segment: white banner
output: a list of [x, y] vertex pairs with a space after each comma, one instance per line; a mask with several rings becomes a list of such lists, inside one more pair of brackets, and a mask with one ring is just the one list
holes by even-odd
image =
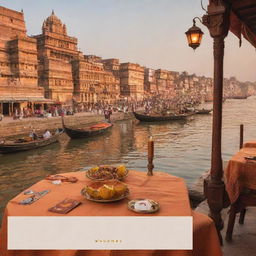
[[172, 250], [177, 249], [192, 250], [192, 245], [193, 230], [192, 223], [192, 217], [179, 217], [159, 216], [149, 217], [145, 216], [137, 217], [133, 216], [97, 217], [92, 216], [84, 217], [76, 217], [70, 216], [54, 217], [8, 217], [8, 249], [57, 249], [61, 250], [70, 249], [80, 250], [95, 249], [101, 250], [108, 249], [114, 250], [129, 249], [147, 249], [151, 250], [160, 249], [167, 249]]

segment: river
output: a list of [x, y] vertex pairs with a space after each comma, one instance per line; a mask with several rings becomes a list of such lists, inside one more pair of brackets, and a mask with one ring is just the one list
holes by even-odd
[[[92, 166], [103, 164], [125, 164], [128, 168], [143, 171], [147, 171], [147, 142], [149, 136], [153, 136], [155, 143], [155, 158], [154, 160], [155, 170], [160, 170], [184, 178], [189, 186], [203, 173], [210, 168], [211, 136], [211, 129], [212, 115], [194, 115], [191, 120], [168, 123], [149, 124], [139, 123], [132, 119], [115, 123], [111, 131], [103, 136], [91, 139], [70, 140], [66, 135], [62, 136], [60, 142], [40, 149], [8, 155], [0, 155], [0, 217], [8, 200], [20, 192], [49, 174], [61, 173], [75, 171], [84, 170]], [[229, 160], [232, 155], [239, 149], [239, 126], [242, 122], [245, 127], [245, 141], [256, 139], [256, 120], [255, 116], [256, 102], [256, 97], [251, 97], [245, 100], [228, 100], [224, 103], [223, 118], [222, 149], [224, 161]], [[210, 102], [206, 107], [211, 108]]]

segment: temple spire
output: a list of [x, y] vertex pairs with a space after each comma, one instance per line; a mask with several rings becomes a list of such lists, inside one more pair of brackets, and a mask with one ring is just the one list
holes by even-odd
[[55, 15], [54, 10], [53, 8], [52, 11], [52, 15]]

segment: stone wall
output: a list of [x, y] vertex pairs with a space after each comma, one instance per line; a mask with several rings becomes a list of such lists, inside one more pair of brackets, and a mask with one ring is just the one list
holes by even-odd
[[[9, 122], [4, 121], [0, 121], [0, 131], [1, 137], [6, 137], [14, 135], [25, 134], [29, 134], [33, 126], [37, 131], [40, 130], [61, 128], [62, 124], [61, 117], [53, 117], [51, 118], [34, 118], [24, 119], [20, 121], [12, 120]], [[96, 115], [86, 116], [88, 115], [78, 115], [80, 114], [72, 116], [65, 116], [65, 124], [68, 126], [80, 127], [87, 126], [88, 124], [100, 122], [105, 120], [103, 114], [102, 116]], [[131, 114], [124, 113], [118, 112], [119, 113], [114, 113], [111, 117], [112, 122], [123, 120], [131, 117]]]

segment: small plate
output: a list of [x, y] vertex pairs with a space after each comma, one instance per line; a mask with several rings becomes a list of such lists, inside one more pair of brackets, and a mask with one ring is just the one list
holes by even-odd
[[[135, 212], [140, 213], [152, 213], [157, 212], [160, 208], [159, 203], [153, 200], [149, 199], [135, 199], [128, 202], [128, 209], [129, 209]], [[134, 205], [136, 204], [134, 203], [141, 201], [145, 201], [145, 200], [149, 201], [151, 204], [151, 209], [147, 210], [141, 210], [135, 209]]]
[[129, 189], [127, 189], [127, 191], [122, 195], [121, 196], [110, 199], [96, 199], [87, 194], [87, 193], [84, 188], [83, 190], [82, 188], [81, 193], [87, 200], [88, 200], [101, 203], [106, 203], [118, 201], [123, 199], [129, 196]]

